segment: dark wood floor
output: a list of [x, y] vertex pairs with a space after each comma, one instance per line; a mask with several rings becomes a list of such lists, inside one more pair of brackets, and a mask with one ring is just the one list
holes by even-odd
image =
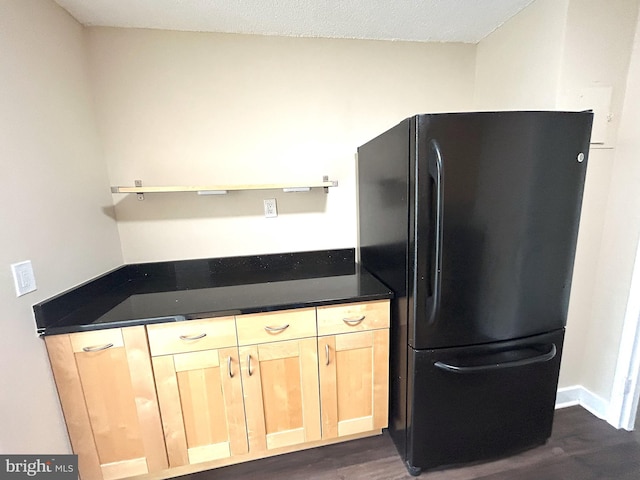
[[[640, 434], [616, 429], [579, 407], [571, 407], [556, 411], [553, 434], [547, 444], [512, 457], [467, 467], [427, 472], [418, 477], [427, 480], [595, 480], [640, 480]], [[387, 433], [380, 436], [348, 442], [246, 463], [186, 476], [182, 480], [342, 480], [395, 480], [415, 478], [408, 474]]]

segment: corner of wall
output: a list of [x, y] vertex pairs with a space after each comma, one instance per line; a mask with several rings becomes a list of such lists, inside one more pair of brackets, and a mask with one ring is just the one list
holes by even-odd
[[609, 406], [609, 402], [590, 391], [581, 385], [575, 385], [558, 389], [556, 400], [556, 409], [564, 408], [577, 405], [582, 407], [600, 419], [607, 419], [607, 414]]
[[564, 43], [565, 29], [569, 0], [536, 0], [504, 24], [478, 43], [474, 95], [474, 106], [478, 109], [488, 110], [505, 109], [551, 109], [555, 107], [560, 73], [560, 64], [562, 56], [562, 47], [557, 48]]

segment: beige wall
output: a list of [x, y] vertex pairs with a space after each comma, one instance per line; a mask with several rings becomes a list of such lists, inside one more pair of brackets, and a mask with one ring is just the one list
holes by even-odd
[[[629, 294], [632, 267], [634, 263], [638, 224], [632, 220], [621, 221], [619, 216], [634, 211], [622, 208], [616, 197], [629, 195], [633, 174], [629, 178], [619, 166], [629, 161], [624, 159], [625, 154], [616, 146], [623, 107], [631, 101], [627, 91], [627, 76], [638, 12], [639, 0], [571, 0], [568, 12], [565, 44], [557, 108], [576, 109], [581, 108], [580, 94], [592, 88], [611, 88], [610, 121], [606, 123], [605, 143], [593, 145], [591, 150], [583, 213], [578, 243], [574, 280], [568, 322], [566, 352], [561, 373], [561, 386], [579, 384], [606, 401], [610, 399], [627, 299]], [[606, 115], [596, 109], [596, 115]]]
[[625, 99], [627, 74], [639, 0], [538, 0], [478, 44], [475, 104], [478, 109], [525, 109], [530, 108], [579, 110], [594, 107], [580, 98], [587, 88], [611, 87], [611, 119], [606, 128], [606, 142], [591, 149], [575, 266], [565, 346], [559, 387], [582, 385], [606, 401], [610, 398], [625, 306], [630, 284], [630, 272], [634, 257], [630, 253], [636, 237], [635, 222], [620, 221], [621, 205], [614, 197], [627, 195], [630, 180], [616, 167], [621, 153], [614, 149], [619, 119]]
[[[475, 66], [475, 45], [312, 39], [98, 28], [88, 29], [100, 132], [112, 183], [130, 186], [136, 178], [147, 184], [213, 184], [278, 183], [284, 181], [320, 181], [325, 174], [341, 183], [329, 193], [235, 192], [226, 196], [200, 197], [194, 194], [150, 195], [141, 203], [132, 196], [114, 196], [124, 256], [127, 262], [353, 247], [356, 243], [355, 154], [357, 146], [410, 115], [426, 111], [466, 110], [471, 107]], [[262, 199], [276, 197], [280, 216], [273, 219], [264, 219]]]
[[537, 0], [530, 5], [479, 43], [477, 49], [474, 108], [480, 110], [554, 109], [559, 84], [566, 18], [569, 0]]
[[594, 108], [594, 105], [585, 104], [579, 97], [590, 89], [611, 88], [611, 115], [606, 127], [605, 144], [594, 145], [595, 148], [615, 147], [615, 140], [625, 97], [627, 73], [639, 4], [638, 0], [571, 0], [567, 13], [566, 28], [561, 66], [560, 85], [558, 91], [558, 108], [575, 109]]
[[[638, 27], [628, 76], [625, 76], [626, 90], [622, 111], [616, 112], [619, 122], [615, 143], [614, 155], [610, 159], [610, 181], [607, 201], [602, 204], [604, 211], [600, 242], [601, 246], [598, 256], [589, 260], [595, 264], [594, 280], [589, 321], [590, 327], [584, 338], [581, 362], [582, 383], [589, 386], [593, 391], [604, 398], [610, 398], [626, 309], [630, 295], [639, 298], [640, 292], [630, 291], [633, 268], [640, 236], [640, 117], [638, 109], [640, 101], [640, 23], [635, 23]], [[635, 16], [629, 11], [630, 20]]]
[[[114, 267], [122, 261], [116, 226], [110, 215], [111, 198], [108, 192], [108, 179], [96, 134], [86, 67], [83, 29], [65, 12], [52, 2], [39, 0], [1, 0], [0, 5], [0, 156], [0, 215], [3, 233], [0, 237], [0, 302], [3, 314], [0, 346], [0, 453], [67, 453], [69, 446], [43, 342], [36, 334], [31, 305]], [[38, 288], [35, 292], [16, 299], [9, 265], [27, 259], [32, 260]]]

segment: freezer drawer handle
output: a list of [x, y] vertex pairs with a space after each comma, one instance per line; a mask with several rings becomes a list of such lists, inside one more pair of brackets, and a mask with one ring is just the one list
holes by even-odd
[[556, 356], [557, 350], [556, 345], [552, 344], [549, 352], [541, 355], [511, 362], [497, 363], [475, 366], [466, 366], [454, 365], [439, 361], [435, 362], [434, 366], [440, 369], [451, 372], [463, 374], [466, 373], [475, 373], [485, 371], [495, 370], [515, 367], [519, 367], [537, 363], [543, 363], [551, 360]]

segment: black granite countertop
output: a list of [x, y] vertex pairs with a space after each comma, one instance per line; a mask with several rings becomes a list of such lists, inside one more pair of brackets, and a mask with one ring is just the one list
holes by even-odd
[[354, 249], [336, 250], [191, 260], [125, 265], [63, 293], [35, 305], [34, 310], [38, 333], [47, 335], [173, 321], [261, 312], [323, 305], [392, 298], [393, 294], [389, 289], [356, 263]]

